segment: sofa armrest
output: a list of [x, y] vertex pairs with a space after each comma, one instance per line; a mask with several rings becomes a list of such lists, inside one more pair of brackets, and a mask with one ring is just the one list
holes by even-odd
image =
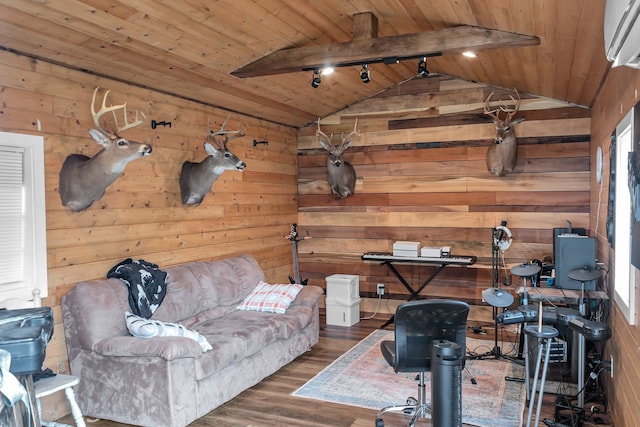
[[323, 289], [317, 286], [309, 285], [303, 287], [291, 305], [294, 306], [299, 305], [312, 307], [318, 304], [319, 300], [323, 293]]
[[191, 339], [183, 337], [165, 337], [139, 338], [131, 336], [117, 336], [103, 339], [94, 346], [93, 351], [103, 356], [140, 357], [159, 357], [167, 361], [183, 358], [199, 358], [202, 354], [202, 350], [199, 344], [195, 341]]

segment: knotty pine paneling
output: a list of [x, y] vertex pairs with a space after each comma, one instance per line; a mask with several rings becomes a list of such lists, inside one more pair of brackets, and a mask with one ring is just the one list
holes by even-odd
[[[595, 170], [596, 148], [601, 145], [604, 155], [602, 184], [597, 184], [594, 173], [591, 177], [591, 204], [590, 227], [597, 234], [597, 257], [611, 273], [614, 267], [614, 250], [608, 245], [606, 228], [609, 179], [609, 160], [610, 136], [618, 123], [639, 100], [638, 95], [640, 88], [640, 71], [625, 67], [618, 67], [610, 70], [594, 105], [592, 119], [591, 163]], [[602, 375], [607, 390], [609, 407], [612, 413], [614, 425], [618, 427], [640, 426], [640, 412], [637, 405], [640, 400], [640, 366], [638, 355], [640, 348], [640, 285], [640, 272], [635, 268], [635, 302], [636, 306], [635, 325], [630, 325], [613, 300], [607, 321], [612, 329], [612, 337], [607, 341], [605, 359], [612, 356], [614, 360], [614, 375], [612, 379], [608, 374]], [[613, 283], [604, 284], [611, 297], [613, 294]], [[613, 274], [606, 276], [612, 278]]]
[[[284, 236], [297, 219], [297, 178], [296, 133], [294, 129], [124, 84], [33, 60], [7, 52], [0, 52], [0, 131], [43, 135], [45, 142], [45, 176], [46, 198], [47, 250], [49, 296], [42, 303], [54, 308], [55, 334], [47, 350], [45, 365], [55, 371], [69, 372], [60, 307], [60, 300], [77, 281], [104, 278], [111, 267], [125, 258], [142, 259], [158, 264], [162, 268], [194, 260], [212, 260], [245, 253], [254, 254], [271, 282], [286, 283], [291, 271], [291, 244]], [[94, 154], [101, 148], [88, 136], [88, 129], [94, 126], [89, 111], [94, 86], [112, 89], [109, 100], [113, 104], [125, 102], [130, 113], [139, 109], [147, 115], [147, 122], [141, 126], [124, 132], [125, 137], [146, 141], [154, 147], [151, 155], [131, 162], [122, 176], [107, 189], [104, 197], [84, 212], [74, 213], [62, 206], [58, 191], [59, 171], [66, 156], [73, 153]], [[217, 181], [200, 206], [182, 206], [178, 181], [182, 163], [186, 160], [200, 161], [206, 157], [203, 147], [207, 134], [207, 121], [211, 119], [211, 128], [218, 128], [228, 116], [228, 130], [238, 129], [241, 121], [247, 130], [247, 136], [230, 141], [229, 148], [248, 164], [244, 172], [227, 171]], [[69, 411], [61, 394], [46, 406], [45, 419], [56, 419]], [[150, 119], [171, 121], [173, 126], [150, 129]], [[253, 146], [252, 140], [268, 140], [268, 145]], [[222, 105], [224, 100], [212, 100]]]
[[[493, 123], [482, 114], [483, 99], [491, 92], [490, 88], [476, 86], [475, 90], [463, 89], [470, 98], [466, 101], [457, 87], [419, 86], [412, 83], [408, 87], [423, 92], [422, 97], [429, 98], [429, 91], [441, 91], [432, 98], [450, 101], [447, 108], [461, 113], [399, 120], [394, 114], [383, 117], [356, 116], [357, 105], [320, 122], [323, 133], [338, 135], [352, 130], [357, 117], [360, 135], [345, 154], [345, 159], [355, 166], [357, 173], [356, 194], [346, 199], [337, 199], [330, 195], [326, 175], [326, 153], [315, 140], [316, 124], [299, 129], [298, 156], [299, 228], [314, 237], [299, 244], [301, 275], [314, 285], [325, 286], [325, 276], [338, 273], [359, 275], [361, 296], [374, 298], [376, 283], [383, 282], [387, 285], [386, 298], [404, 300], [409, 293], [385, 266], [361, 260], [361, 254], [371, 251], [391, 251], [396, 240], [418, 241], [427, 246], [451, 246], [453, 255], [475, 255], [479, 261], [472, 267], [445, 267], [422, 292], [424, 296], [457, 298], [482, 306], [481, 291], [491, 286], [491, 229], [505, 219], [514, 237], [511, 248], [503, 254], [507, 269], [524, 261], [552, 256], [552, 227], [565, 227], [568, 220], [576, 227], [589, 227], [590, 179], [589, 148], [591, 127], [589, 110], [558, 104], [536, 108], [536, 99], [523, 95], [527, 108], [517, 114], [525, 116], [525, 121], [514, 128], [519, 136], [518, 161], [515, 171], [503, 178], [487, 173], [485, 155], [495, 133]], [[402, 265], [397, 268], [414, 286], [422, 283], [435, 271], [435, 267]], [[411, 90], [403, 90], [402, 95], [411, 96]], [[455, 91], [456, 96], [447, 94], [448, 90]], [[450, 105], [454, 100], [462, 105]], [[520, 278], [514, 277], [514, 286]]]

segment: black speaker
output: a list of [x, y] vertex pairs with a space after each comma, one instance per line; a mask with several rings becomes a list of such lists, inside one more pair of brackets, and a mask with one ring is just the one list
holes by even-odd
[[554, 263], [555, 261], [555, 254], [558, 252], [556, 247], [558, 236], [567, 234], [570, 235], [587, 236], [585, 228], [575, 228], [571, 227], [569, 228], [553, 228], [553, 245]]
[[[596, 267], [596, 245], [595, 238], [591, 237], [571, 235], [563, 235], [561, 234], [555, 237], [554, 254], [556, 276], [555, 279], [555, 287], [565, 289], [580, 290], [582, 282], [568, 278], [569, 271], [585, 267], [593, 269]], [[596, 280], [585, 282], [585, 290], [596, 290]]]

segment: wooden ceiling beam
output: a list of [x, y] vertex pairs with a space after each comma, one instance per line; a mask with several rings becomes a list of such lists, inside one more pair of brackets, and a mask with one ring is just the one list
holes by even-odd
[[472, 26], [458, 26], [441, 30], [393, 36], [365, 38], [337, 44], [285, 49], [276, 51], [232, 72], [234, 76], [242, 78], [273, 75], [317, 69], [330, 65], [335, 67], [357, 65], [366, 63], [391, 62], [398, 60], [458, 53], [468, 50], [475, 52], [488, 49], [509, 48], [541, 44], [539, 37]]

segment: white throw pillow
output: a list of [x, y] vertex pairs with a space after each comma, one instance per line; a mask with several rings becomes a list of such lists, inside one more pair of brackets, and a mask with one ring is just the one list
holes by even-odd
[[197, 341], [203, 352], [210, 351], [212, 347], [205, 337], [201, 335], [197, 332], [189, 329], [179, 324], [165, 322], [144, 318], [127, 311], [125, 314], [126, 327], [133, 336], [143, 338], [152, 338], [158, 336], [179, 336], [188, 338]]
[[283, 314], [294, 300], [302, 288], [302, 285], [296, 284], [283, 284], [271, 285], [261, 281], [258, 284], [237, 308], [243, 310], [269, 312]]

